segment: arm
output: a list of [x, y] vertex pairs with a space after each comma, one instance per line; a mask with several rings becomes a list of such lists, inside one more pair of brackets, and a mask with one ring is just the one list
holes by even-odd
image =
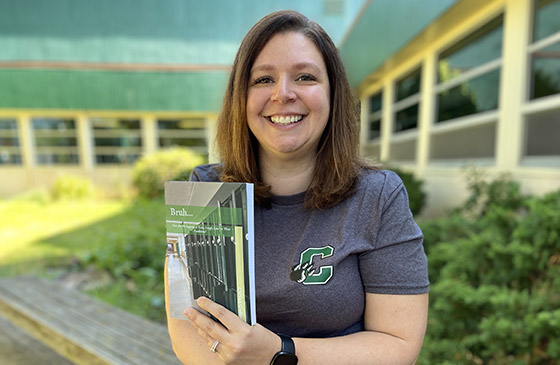
[[[365, 321], [365, 331], [345, 336], [323, 339], [294, 338], [299, 364], [413, 364], [419, 354], [426, 327], [428, 306], [428, 294], [414, 295], [384, 295], [367, 293], [366, 298]], [[210, 347], [216, 340], [220, 341], [216, 355], [226, 363], [251, 364], [268, 364], [276, 352], [280, 350], [280, 338], [260, 325], [249, 326], [236, 316], [219, 305], [205, 298], [200, 298], [198, 304], [211, 313], [222, 322], [223, 326], [191, 308], [187, 309], [186, 313], [200, 337], [199, 348], [203, 353], [198, 355], [215, 355], [210, 353]]]
[[168, 260], [166, 256], [164, 272], [165, 296], [168, 328], [174, 352], [183, 364], [222, 364], [219, 358], [210, 352], [210, 349], [207, 344], [197, 333], [189, 321], [169, 317], [169, 298], [168, 275]]

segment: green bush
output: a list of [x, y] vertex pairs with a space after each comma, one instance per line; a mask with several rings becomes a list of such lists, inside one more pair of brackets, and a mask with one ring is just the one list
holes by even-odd
[[56, 179], [51, 189], [51, 194], [54, 200], [81, 200], [91, 198], [95, 195], [95, 189], [92, 183], [87, 178], [69, 175], [67, 176], [62, 176]]
[[201, 156], [186, 148], [172, 148], [159, 151], [151, 155], [146, 156], [140, 159], [134, 166], [132, 174], [132, 181], [134, 186], [138, 191], [139, 197], [150, 198], [154, 198], [162, 195], [164, 187], [164, 182], [172, 180], [187, 180], [192, 169], [198, 165], [205, 163], [205, 159]]
[[418, 179], [411, 173], [395, 167], [389, 167], [388, 169], [397, 173], [402, 180], [406, 188], [409, 198], [409, 203], [411, 211], [415, 216], [420, 214], [425, 205], [426, 201], [426, 194], [422, 189], [423, 181]]
[[471, 176], [471, 196], [462, 208], [443, 218], [421, 224], [426, 238], [431, 285], [430, 316], [425, 342], [419, 362], [430, 364], [554, 364], [560, 353], [560, 263], [560, 191], [541, 197], [521, 197], [518, 184], [505, 175], [491, 182]]
[[110, 285], [96, 288], [89, 293], [102, 299], [139, 315], [161, 322], [165, 320], [165, 313], [163, 292], [164, 284], [163, 274], [165, 253], [167, 246], [165, 242], [165, 206], [162, 200], [140, 200], [133, 203], [115, 222], [119, 224], [118, 229], [109, 223], [97, 235], [102, 236], [103, 245], [97, 245], [96, 249], [81, 255], [80, 264], [82, 268], [92, 265], [97, 269], [108, 274], [112, 280]]

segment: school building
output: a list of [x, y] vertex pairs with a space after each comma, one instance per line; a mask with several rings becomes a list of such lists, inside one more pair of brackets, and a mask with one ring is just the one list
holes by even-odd
[[543, 193], [560, 187], [560, 0], [368, 0], [208, 1], [172, 0], [156, 2], [147, 0], [36, 0], [29, 2], [0, 1], [0, 143], [0, 198], [8, 197], [38, 186], [49, 186], [59, 175], [70, 174], [84, 176], [107, 189], [128, 183], [132, 163], [141, 156], [172, 146], [188, 146], [214, 160], [211, 141], [229, 70], [240, 41], [253, 23], [270, 11], [292, 8], [319, 22], [338, 44], [352, 85], [361, 101], [361, 148], [365, 155], [409, 169], [424, 181], [429, 200], [424, 215], [435, 216], [466, 198], [464, 166], [477, 165], [491, 172], [509, 171], [527, 193]]

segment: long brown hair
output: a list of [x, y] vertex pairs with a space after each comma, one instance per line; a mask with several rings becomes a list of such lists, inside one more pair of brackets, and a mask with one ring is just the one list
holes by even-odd
[[335, 205], [353, 193], [355, 182], [361, 167], [370, 167], [359, 155], [359, 104], [350, 88], [341, 58], [336, 47], [326, 32], [316, 23], [296, 11], [281, 11], [267, 15], [254, 25], [243, 40], [234, 61], [217, 126], [216, 144], [223, 164], [220, 179], [225, 182], [254, 182], [256, 202], [266, 206], [270, 194], [270, 186], [263, 183], [260, 172], [258, 157], [258, 142], [250, 130], [247, 123], [246, 107], [250, 72], [256, 58], [265, 45], [274, 35], [292, 31], [302, 33], [314, 43], [321, 53], [326, 65], [330, 87], [330, 112], [329, 119], [319, 143], [313, 177], [306, 194], [305, 206], [314, 209], [323, 209]]

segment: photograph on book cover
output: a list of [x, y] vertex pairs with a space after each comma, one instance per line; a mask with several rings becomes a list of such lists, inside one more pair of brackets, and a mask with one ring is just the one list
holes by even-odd
[[165, 183], [166, 223], [167, 239], [168, 277], [170, 317], [187, 320], [183, 313], [187, 307], [194, 307], [202, 311], [196, 304], [196, 299], [201, 296], [206, 296], [229, 309], [251, 325], [256, 323], [254, 271], [253, 202], [253, 184], [240, 183], [197, 182], [172, 181]]

